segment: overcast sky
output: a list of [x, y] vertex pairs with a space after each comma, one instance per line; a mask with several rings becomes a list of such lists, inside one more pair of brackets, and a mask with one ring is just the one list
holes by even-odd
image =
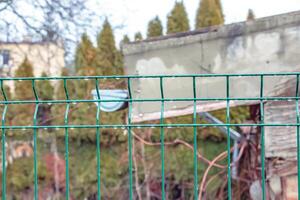
[[[158, 15], [163, 22], [164, 28], [166, 24], [166, 17], [174, 5], [175, 0], [95, 0], [89, 0], [94, 3], [98, 2], [95, 8], [99, 8], [103, 13], [108, 16], [111, 22], [116, 25], [121, 24], [126, 25], [123, 29], [115, 31], [117, 40], [118, 42], [124, 33], [128, 34], [132, 39], [135, 32], [140, 31], [145, 37], [148, 22], [155, 16]], [[254, 10], [256, 17], [262, 17], [294, 11], [300, 10], [300, 0], [222, 0], [223, 9], [225, 16], [225, 24], [242, 21], [246, 20], [247, 13], [250, 8]], [[190, 26], [194, 27], [195, 14], [199, 4], [199, 0], [184, 0], [190, 22]]]

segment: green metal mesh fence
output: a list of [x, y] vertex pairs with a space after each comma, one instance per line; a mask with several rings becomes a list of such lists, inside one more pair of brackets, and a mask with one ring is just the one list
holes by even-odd
[[[132, 133], [132, 128], [147, 128], [152, 127], [159, 128], [160, 132], [161, 180], [161, 198], [166, 200], [165, 181], [165, 135], [164, 130], [167, 128], [189, 127], [193, 128], [193, 169], [194, 182], [193, 187], [194, 199], [198, 199], [201, 194], [199, 194], [198, 172], [198, 168], [201, 163], [198, 159], [197, 150], [197, 127], [212, 127], [219, 126], [226, 127], [227, 131], [227, 185], [228, 195], [226, 199], [232, 199], [232, 186], [231, 177], [233, 163], [231, 157], [231, 145], [230, 128], [240, 126], [256, 126], [260, 127], [261, 133], [261, 171], [262, 199], [266, 199], [265, 150], [264, 128], [268, 126], [291, 126], [296, 128], [297, 132], [297, 151], [298, 167], [300, 162], [299, 151], [299, 129], [300, 121], [298, 96], [299, 92], [299, 79], [300, 73], [282, 73], [280, 74], [218, 74], [184, 75], [168, 75], [146, 76], [109, 76], [77, 77], [50, 77], [28, 78], [1, 78], [0, 82], [3, 99], [0, 103], [3, 108], [1, 129], [2, 135], [2, 161], [6, 161], [6, 134], [7, 130], [24, 129], [32, 130], [33, 134], [34, 168], [34, 199], [38, 199], [38, 192], [39, 188], [38, 177], [38, 167], [37, 147], [38, 143], [37, 136], [39, 129], [48, 128], [64, 129], [65, 139], [65, 162], [66, 184], [65, 199], [70, 199], [69, 154], [69, 129], [76, 129], [89, 128], [95, 130], [97, 141], [96, 149], [97, 159], [97, 199], [101, 199], [101, 175], [100, 170], [101, 150], [100, 145], [101, 129], [106, 128], [115, 128], [120, 129], [125, 127], [128, 131], [128, 170], [129, 178], [128, 182], [129, 188], [129, 199], [134, 199], [133, 161], [132, 142], [133, 138]], [[128, 116], [126, 124], [102, 124], [100, 115], [106, 115], [100, 111], [100, 106], [97, 106], [97, 113], [95, 117], [95, 124], [90, 124], [82, 125], [78, 124], [74, 125], [69, 124], [69, 119], [70, 105], [73, 103], [99, 103], [109, 101], [128, 101]], [[276, 101], [296, 101], [297, 123], [281, 124], [283, 123], [264, 123], [264, 103], [267, 101]], [[233, 101], [259, 101], [260, 111], [260, 124], [245, 124], [241, 123], [237, 124], [231, 123], [230, 114], [230, 102]], [[197, 116], [196, 105], [202, 101], [226, 101], [226, 122], [223, 124], [207, 123], [197, 123]], [[165, 122], [164, 113], [165, 103], [172, 101], [188, 101], [193, 102], [194, 108], [193, 119], [190, 123], [184, 124], [170, 124]], [[264, 96], [264, 81], [265, 77], [273, 77], [276, 76], [283, 76], [294, 77], [296, 80], [296, 90], [294, 96], [286, 97], [283, 96], [269, 97]], [[258, 77], [260, 81], [260, 96], [249, 98], [231, 98], [230, 87], [230, 83], [233, 77]], [[160, 102], [161, 106], [160, 119], [159, 123], [132, 123], [132, 108], [134, 102]], [[100, 87], [98, 82], [104, 79], [123, 79], [127, 81], [129, 99], [124, 100], [102, 100], [99, 91]], [[226, 82], [226, 98], [201, 98], [197, 97], [197, 91], [202, 89], [196, 87], [196, 80], [202, 77], [211, 78], [216, 77], [223, 78]], [[164, 80], [171, 78], [182, 78], [180, 77], [191, 78], [193, 85], [193, 98], [165, 98], [164, 88]], [[136, 99], [132, 97], [132, 85], [131, 81], [134, 79], [148, 79], [146, 78], [159, 79], [161, 98]], [[40, 125], [37, 118], [38, 110], [42, 104], [60, 104], [65, 105], [64, 125]], [[11, 106], [17, 104], [34, 104], [36, 108], [32, 117], [32, 125], [10, 125], [6, 123], [6, 115]], [[36, 81], [48, 81], [50, 80], [58, 80], [63, 81], [65, 96], [65, 100], [40, 100], [36, 86]], [[78, 81], [80, 80], [89, 80], [94, 81], [94, 88], [96, 88], [98, 100], [92, 99], [71, 99], [68, 90], [68, 81]], [[32, 91], [35, 98], [31, 100], [12, 100], [8, 98], [4, 88], [5, 84], [9, 82], [26, 81], [31, 81]], [[6, 162], [2, 162], [2, 199], [5, 200], [7, 196], [6, 180], [7, 176], [6, 171]]]

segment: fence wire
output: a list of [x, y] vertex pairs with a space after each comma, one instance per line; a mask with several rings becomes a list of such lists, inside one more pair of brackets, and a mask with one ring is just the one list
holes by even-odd
[[[193, 163], [194, 171], [192, 172], [194, 177], [193, 187], [195, 200], [199, 198], [198, 168], [201, 164], [198, 160], [197, 127], [226, 127], [227, 131], [227, 178], [228, 200], [232, 199], [232, 185], [231, 181], [232, 175], [231, 142], [230, 128], [247, 126], [248, 127], [256, 126], [260, 127], [261, 133], [261, 173], [262, 199], [266, 200], [265, 149], [265, 127], [289, 126], [296, 127], [297, 132], [297, 164], [299, 165], [300, 157], [299, 153], [300, 149], [299, 132], [300, 121], [299, 106], [299, 79], [300, 73], [270, 73], [268, 74], [212, 74], [178, 75], [129, 76], [93, 76], [43, 77], [5, 78], [0, 78], [1, 91], [3, 98], [0, 103], [3, 108], [1, 129], [2, 135], [2, 199], [5, 200], [7, 197], [6, 179], [7, 175], [6, 168], [6, 134], [7, 130], [26, 129], [33, 131], [34, 163], [34, 200], [38, 199], [38, 192], [39, 188], [38, 177], [37, 140], [37, 134], [39, 129], [49, 128], [63, 129], [65, 136], [65, 163], [66, 183], [65, 199], [70, 199], [69, 154], [69, 129], [73, 128], [78, 129], [88, 128], [95, 129], [97, 142], [96, 148], [97, 160], [97, 199], [101, 200], [101, 175], [100, 171], [101, 157], [101, 150], [100, 146], [101, 130], [105, 128], [127, 129], [128, 133], [128, 148], [129, 200], [134, 199], [133, 182], [133, 175], [132, 128], [159, 128], [160, 132], [161, 177], [161, 198], [166, 200], [165, 185], [165, 159], [164, 128], [170, 128], [193, 127]], [[296, 123], [265, 123], [264, 118], [264, 103], [268, 101], [295, 101], [296, 105]], [[259, 101], [260, 111], [260, 124], [240, 123], [231, 123], [230, 114], [230, 101]], [[226, 121], [224, 124], [207, 123], [197, 123], [197, 114], [196, 105], [202, 101], [226, 101]], [[264, 81], [265, 77], [273, 77], [275, 76], [286, 76], [296, 78], [295, 95], [288, 97], [279, 96], [275, 97], [268, 97], [264, 95]], [[193, 120], [190, 124], [165, 123], [164, 113], [165, 111], [165, 102], [193, 102]], [[100, 102], [124, 102], [128, 102], [128, 115], [126, 124], [102, 124], [100, 115], [105, 115], [100, 109]], [[237, 98], [231, 97], [231, 93], [230, 83], [234, 77], [258, 77], [260, 80], [260, 93], [259, 97], [248, 97]], [[161, 106], [159, 123], [132, 123], [132, 110], [134, 102], [160, 102]], [[208, 78], [218, 77], [223, 78], [226, 82], [226, 97], [222, 98], [203, 98], [197, 97], [197, 91], [202, 89], [197, 87], [196, 80], [203, 77]], [[90, 103], [93, 102], [97, 104], [96, 124], [69, 124], [70, 103]], [[99, 91], [101, 88], [99, 81], [107, 79], [123, 79], [127, 81], [128, 95], [128, 99], [112, 100], [103, 100]], [[164, 81], [170, 78], [189, 78], [192, 80], [193, 94], [193, 98], [165, 98]], [[39, 107], [43, 104], [62, 104], [66, 106], [64, 117], [64, 124], [58, 125], [39, 125], [37, 117]], [[32, 125], [10, 125], [6, 123], [6, 116], [10, 106], [16, 104], [34, 104], [36, 108], [32, 117]], [[148, 79], [150, 78], [159, 80], [160, 90], [160, 98], [134, 98], [132, 94], [132, 79]], [[51, 80], [62, 80], [65, 94], [65, 99], [61, 100], [43, 100], [39, 98], [38, 92], [36, 86], [36, 81], [47, 81]], [[84, 80], [89, 80], [94, 81], [94, 87], [97, 92], [97, 99], [71, 99], [68, 90], [68, 82], [71, 81]], [[15, 82], [20, 81], [31, 81], [32, 91], [34, 95], [34, 99], [19, 100], [11, 100], [7, 96], [4, 86], [9, 81]], [[299, 168], [298, 166], [298, 192], [300, 189]]]

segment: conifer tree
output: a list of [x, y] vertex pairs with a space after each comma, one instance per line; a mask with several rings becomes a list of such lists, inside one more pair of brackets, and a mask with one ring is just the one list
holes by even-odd
[[[58, 84], [57, 89], [55, 91], [54, 99], [59, 100], [61, 100], [66, 99], [66, 95], [64, 89], [63, 81], [61, 79]], [[74, 81], [69, 81], [68, 79], [67, 84], [68, 91], [71, 95], [72, 94], [76, 92], [76, 88], [74, 84]], [[70, 76], [70, 74], [69, 69], [65, 67], [66, 68], [63, 68], [61, 72], [61, 76], [64, 77]]]
[[[15, 82], [15, 97], [20, 100], [28, 100], [33, 99], [32, 85], [31, 81], [17, 81], [19, 82]], [[15, 73], [15, 77], [33, 77], [33, 69], [32, 65], [26, 56], [25, 58], [21, 64], [18, 68]]]
[[[52, 100], [54, 97], [54, 89], [49, 80], [41, 80], [36, 82], [36, 87], [39, 99], [42, 100]], [[47, 104], [42, 104], [39, 106], [38, 115], [38, 120], [40, 125], [50, 125], [51, 123], [51, 105]], [[47, 77], [47, 75], [44, 71], [42, 74], [42, 77]]]
[[148, 38], [162, 36], [163, 34], [163, 27], [161, 22], [158, 16], [155, 17], [155, 18], [151, 20], [148, 24], [148, 28], [147, 35]]
[[197, 11], [196, 18], [196, 29], [217, 25], [224, 24], [224, 16], [222, 10], [221, 2], [218, 0], [201, 0], [200, 3], [200, 5]]
[[[10, 100], [12, 99], [12, 95], [10, 87], [8, 85], [4, 85], [4, 87], [3, 88], [7, 99]], [[11, 122], [10, 122], [14, 115], [14, 113], [10, 111], [12, 110], [10, 109], [9, 108], [5, 118], [5, 122], [8, 124], [11, 124]], [[4, 108], [3, 104], [1, 107], [0, 105], [0, 113], [3, 113]], [[0, 95], [1, 97], [0, 96], [1, 101], [4, 101], [5, 100], [3, 95], [4, 94]]]
[[251, 21], [255, 20], [255, 15], [253, 10], [251, 9], [248, 10], [247, 21]]
[[[37, 81], [36, 86], [38, 94], [39, 99], [44, 100], [52, 100], [54, 96], [54, 89], [50, 82], [51, 81], [44, 80], [40, 80], [42, 81]], [[42, 77], [47, 77], [47, 75], [44, 71], [41, 76]]]
[[[35, 104], [21, 104], [19, 105], [12, 105], [11, 108], [11, 112], [12, 110], [14, 116], [12, 120], [15, 124], [21, 125], [25, 125], [32, 124], [33, 120], [33, 116]], [[28, 80], [22, 80], [24, 81], [19, 81], [15, 82], [15, 86], [14, 95], [16, 99], [21, 100], [33, 100], [34, 98], [32, 83], [32, 81]], [[33, 77], [33, 69], [32, 65], [26, 56], [25, 58], [21, 64], [18, 68], [15, 73], [15, 77]]]
[[141, 32], [136, 32], [138, 33], [135, 33], [134, 37], [135, 41], [139, 41], [143, 40], [143, 36], [142, 36]]
[[185, 7], [183, 3], [184, 2], [176, 2], [174, 7], [168, 16], [167, 23], [167, 34], [180, 32], [189, 31], [190, 29], [188, 17]]
[[91, 67], [95, 67], [96, 63], [96, 50], [86, 33], [85, 33], [81, 36], [81, 40], [76, 49], [75, 58], [75, 64], [76, 70], [77, 72], [80, 68]]
[[[223, 6], [222, 7], [221, 0], [215, 0], [216, 2], [217, 8], [220, 10], [222, 18], [224, 19]], [[226, 20], [224, 20], [224, 21], [225, 21]]]
[[107, 75], [120, 74], [121, 69], [120, 67], [122, 60], [120, 57], [120, 53], [117, 49], [115, 44], [115, 40], [112, 28], [107, 18], [104, 22], [103, 26], [101, 31], [97, 37], [97, 68], [101, 67], [100, 68], [98, 72], [99, 73], [103, 75]]
[[[64, 124], [64, 114], [66, 109], [66, 105], [64, 104], [53, 104], [51, 108], [51, 112], [54, 117], [53, 118], [53, 124], [57, 124], [56, 125], [60, 124]], [[66, 96], [64, 88], [64, 82], [63, 80], [59, 80], [58, 84], [57, 82], [57, 87], [55, 91], [54, 99], [57, 100], [66, 100]], [[66, 81], [68, 92], [72, 100], [73, 96], [72, 95], [76, 92], [76, 88], [73, 81], [68, 80]], [[67, 68], [63, 68], [61, 72], [61, 76], [65, 77], [69, 76], [69, 71]], [[64, 131], [60, 129], [59, 130], [58, 132], [62, 133]]]
[[130, 43], [130, 37], [129, 39], [128, 35], [125, 34], [123, 37], [122, 42], [123, 44], [127, 44]]

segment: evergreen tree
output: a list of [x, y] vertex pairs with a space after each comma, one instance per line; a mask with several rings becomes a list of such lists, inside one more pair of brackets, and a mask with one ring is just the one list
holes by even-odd
[[124, 35], [122, 40], [121, 43], [122, 44], [126, 44], [130, 43], [130, 37], [129, 39], [128, 35]]
[[217, 25], [224, 24], [224, 16], [222, 10], [221, 2], [218, 0], [201, 0], [200, 5], [197, 11], [196, 18], [196, 29], [206, 27]]
[[[38, 93], [37, 91], [39, 98], [39, 99], [44, 100], [52, 100], [54, 95], [54, 89], [50, 82], [51, 81], [44, 80], [40, 80], [42, 81], [37, 81], [36, 86]], [[44, 71], [41, 76], [42, 77], [47, 77], [47, 75]]]
[[[15, 97], [20, 100], [28, 100], [33, 99], [32, 85], [31, 81], [17, 81], [19, 82], [15, 82]], [[33, 77], [33, 69], [32, 65], [26, 56], [25, 58], [21, 64], [18, 68], [15, 73], [15, 77]]]
[[147, 35], [148, 38], [162, 36], [163, 34], [163, 27], [161, 22], [158, 16], [155, 17], [155, 18], [151, 20], [148, 24], [148, 28]]
[[253, 10], [251, 9], [249, 9], [248, 12], [247, 21], [251, 21], [255, 20], [255, 15]]
[[[66, 108], [66, 104], [55, 104], [51, 106], [51, 113], [55, 116], [52, 121], [54, 125], [64, 124], [64, 115]], [[66, 100], [66, 96], [64, 88], [64, 82], [63, 80], [59, 80], [58, 84], [57, 82], [57, 87], [55, 91], [54, 99], [57, 100]], [[76, 92], [76, 88], [74, 84], [74, 81], [67, 79], [67, 88], [71, 99], [76, 99], [72, 97], [74, 96], [72, 95]], [[69, 72], [67, 68], [63, 68], [61, 72], [61, 76], [65, 77], [69, 76]], [[63, 130], [59, 128], [58, 133], [61, 133], [63, 136]]]
[[[36, 85], [38, 96], [40, 100], [52, 100], [54, 97], [54, 89], [49, 80], [41, 80], [41, 81], [37, 81]], [[40, 125], [51, 125], [51, 105], [47, 104], [42, 104], [39, 106], [38, 115], [38, 120]], [[42, 74], [42, 77], [47, 77], [47, 75], [44, 71]]]
[[188, 17], [185, 7], [183, 3], [184, 2], [176, 2], [174, 7], [171, 12], [168, 16], [167, 25], [167, 34], [180, 32], [189, 31], [190, 29]]
[[[58, 100], [62, 100], [66, 99], [66, 97], [64, 89], [63, 81], [61, 80], [60, 80], [57, 87], [57, 90], [55, 90], [55, 99]], [[68, 92], [71, 94], [72, 94], [76, 93], [76, 89], [74, 85], [74, 81], [72, 81], [68, 80], [67, 83]], [[61, 72], [61, 76], [66, 77], [70, 75], [70, 73], [68, 69], [67, 68], [63, 68]]]
[[[35, 104], [21, 104], [17, 105], [11, 105], [10, 110], [13, 114], [13, 118], [12, 120], [13, 124], [20, 125], [25, 125], [32, 124], [33, 120], [33, 115], [35, 108]], [[15, 88], [14, 95], [16, 99], [21, 100], [35, 100], [32, 87], [32, 81], [30, 80], [22, 80], [24, 81], [19, 81], [15, 82]], [[32, 65], [28, 59], [26, 57], [16, 71], [15, 74], [16, 77], [33, 77], [33, 69]], [[28, 133], [30, 132], [28, 129]]]
[[143, 40], [143, 36], [142, 36], [141, 32], [137, 32], [137, 34], [136, 32], [134, 37], [135, 41], [139, 41]]
[[[220, 10], [222, 18], [224, 19], [223, 7], [222, 8], [221, 0], [216, 0], [216, 4], [218, 9]], [[226, 20], [222, 20], [224, 21]]]
[[80, 68], [91, 67], [95, 67], [96, 63], [96, 50], [86, 33], [84, 33], [81, 38], [81, 40], [76, 49], [75, 58], [75, 64], [76, 70], [77, 72]]
[[[6, 97], [8, 100], [12, 100], [12, 95], [10, 87], [8, 85], [4, 85], [4, 87], [3, 87]], [[5, 118], [5, 123], [7, 124], [11, 124], [11, 119], [12, 119], [14, 115], [11, 111], [11, 109], [8, 109], [8, 111]], [[1, 105], [0, 108], [0, 113], [2, 113], [3, 115], [4, 105]], [[3, 94], [1, 94], [0, 97], [1, 101], [4, 101], [5, 100]]]
[[107, 75], [120, 74], [122, 71], [120, 67], [122, 64], [122, 58], [120, 57], [120, 53], [117, 49], [115, 44], [115, 40], [112, 28], [108, 20], [109, 19], [106, 19], [103, 25], [102, 29], [97, 38], [98, 49], [97, 56], [97, 63], [98, 69], [100, 66], [100, 70], [97, 72], [103, 75]]

